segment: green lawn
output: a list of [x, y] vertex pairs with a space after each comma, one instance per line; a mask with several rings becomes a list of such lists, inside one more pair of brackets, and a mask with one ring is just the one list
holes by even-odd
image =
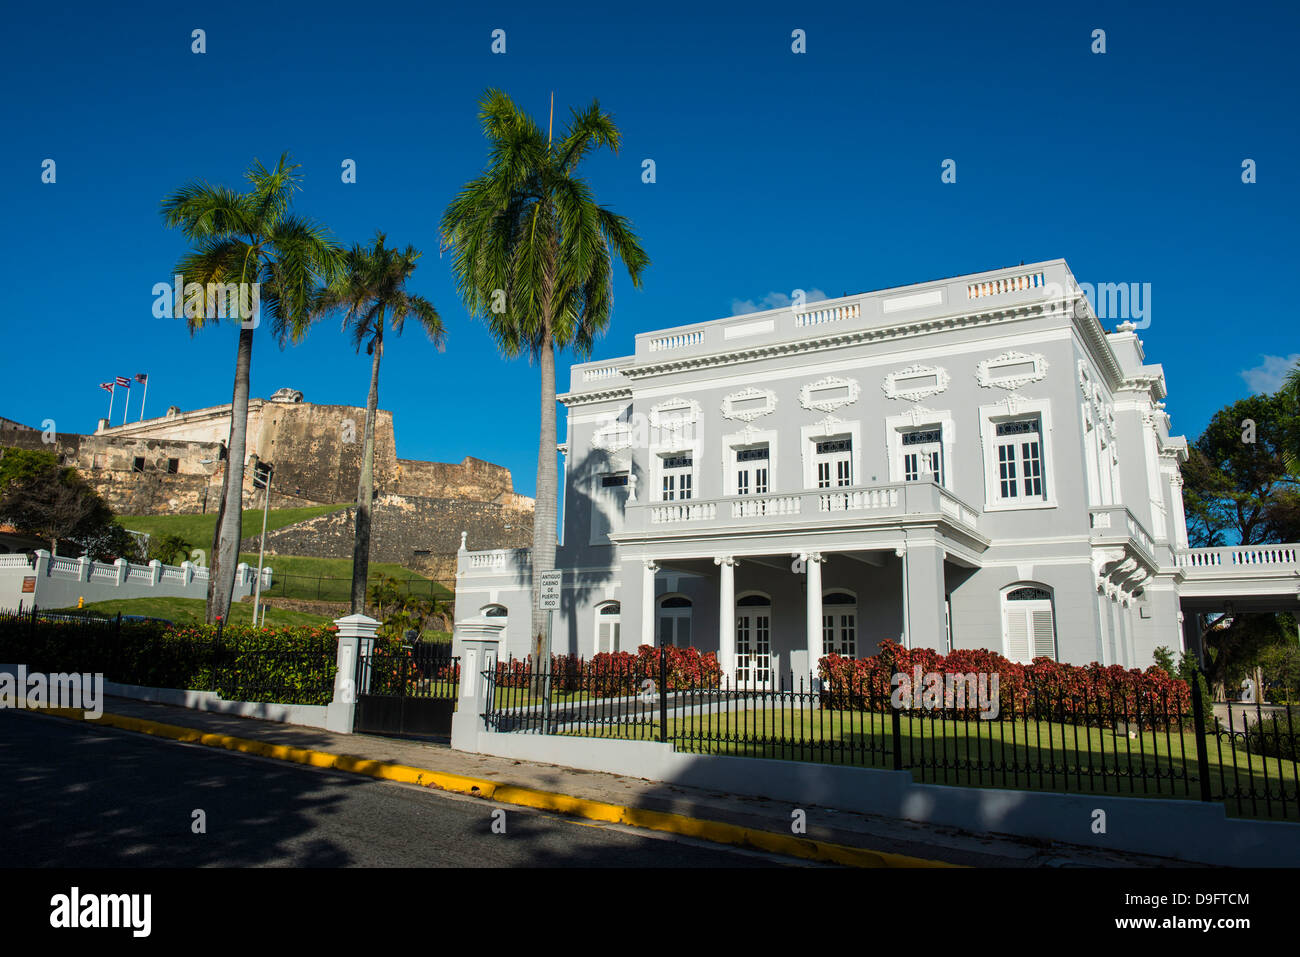
[[[1050, 722], [973, 721], [966, 723], [903, 716], [899, 726], [903, 766], [919, 781], [940, 784], [1199, 800], [1200, 793], [1194, 733], [1141, 732], [1135, 736]], [[773, 709], [669, 718], [668, 735], [678, 750], [886, 768], [893, 768], [891, 715], [858, 711]], [[1280, 818], [1279, 787], [1287, 792], [1287, 819], [1296, 819], [1300, 766], [1294, 761], [1252, 754], [1209, 739], [1209, 765], [1212, 793], [1242, 793], [1241, 815]], [[568, 732], [572, 734], [657, 741], [659, 721], [598, 726]], [[1238, 814], [1236, 798], [1226, 802], [1230, 816]], [[1271, 816], [1264, 793], [1273, 793]]]
[[[83, 609], [107, 615], [139, 615], [167, 619], [179, 625], [204, 623], [205, 603], [203, 599], [159, 597], [153, 598], [121, 599], [87, 603]], [[331, 619], [325, 616], [274, 608], [267, 609], [266, 622], [268, 627], [282, 627], [331, 624]], [[252, 603], [234, 603], [231, 608], [230, 621], [237, 624], [251, 624]]]
[[[173, 534], [181, 536], [195, 547], [208, 552], [212, 546], [216, 512], [196, 515], [180, 515], [118, 516], [117, 522], [129, 530], [156, 536]], [[346, 503], [295, 508], [270, 510], [267, 520], [268, 532], [311, 518], [348, 508]], [[251, 509], [242, 512], [241, 538], [260, 535], [262, 524], [262, 509]]]

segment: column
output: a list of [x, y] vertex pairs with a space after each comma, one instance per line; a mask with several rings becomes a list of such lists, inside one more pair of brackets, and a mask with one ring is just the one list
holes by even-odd
[[641, 600], [641, 625], [640, 644], [655, 647], [654, 630], [656, 617], [655, 606], [655, 585], [656, 573], [659, 566], [649, 559], [643, 561]]
[[929, 648], [941, 652], [945, 645], [945, 594], [944, 549], [936, 542], [909, 542], [903, 557], [907, 640], [907, 648]]
[[817, 664], [822, 654], [822, 626], [822, 581], [821, 566], [823, 559], [821, 553], [809, 553], [800, 556], [806, 562], [807, 593], [806, 598], [806, 645], [810, 677], [815, 680], [817, 672]]
[[720, 567], [719, 619], [719, 650], [718, 657], [724, 678], [730, 678], [734, 675], [735, 657], [735, 588], [734, 575], [735, 559], [731, 556], [719, 556], [714, 558], [714, 563]]

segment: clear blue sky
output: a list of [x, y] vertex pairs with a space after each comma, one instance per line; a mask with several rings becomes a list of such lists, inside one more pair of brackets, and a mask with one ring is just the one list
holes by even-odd
[[[1144, 331], [1148, 360], [1165, 365], [1175, 430], [1194, 438], [1217, 408], [1262, 386], [1299, 348], [1295, 315], [1299, 143], [1295, 126], [1297, 13], [1295, 4], [726, 4], [527, 4], [319, 3], [20, 4], [6, 11], [0, 188], [8, 386], [1, 415], [35, 425], [51, 417], [60, 431], [92, 431], [108, 400], [97, 384], [116, 375], [150, 374], [149, 413], [229, 402], [236, 334], [232, 326], [189, 336], [182, 321], [152, 318], [152, 284], [168, 280], [185, 243], [157, 215], [161, 197], [194, 177], [238, 186], [249, 161], [289, 151], [307, 175], [295, 209], [324, 221], [344, 244], [369, 238], [376, 228], [426, 251], [412, 286], [438, 305], [450, 330], [445, 354], [413, 334], [387, 348], [380, 404], [394, 412], [399, 456], [454, 462], [469, 454], [509, 466], [521, 493], [534, 492], [538, 405], [536, 368], [503, 359], [456, 299], [448, 260], [438, 258], [436, 228], [442, 208], [487, 156], [475, 114], [484, 87], [500, 86], [543, 121], [552, 89], [559, 117], [597, 96], [625, 133], [623, 153], [597, 156], [586, 167], [600, 201], [631, 217], [652, 260], [641, 291], [619, 279], [613, 323], [594, 356], [627, 355], [635, 332], [732, 314], [734, 304], [802, 288], [837, 295], [1062, 256], [1081, 281], [1152, 283], [1151, 327]], [[330, 324], [284, 352], [261, 332], [251, 372], [254, 396], [292, 385], [314, 402], [364, 404], [369, 365]], [[190, 53], [192, 29], [207, 30], [207, 54]], [[943, 159], [957, 160], [957, 184], [940, 183]], [[1258, 162], [1258, 183], [1241, 183], [1242, 159]], [[359, 164], [355, 186], [339, 180], [345, 157]], [[493, 29], [506, 29], [507, 54], [490, 53]], [[41, 184], [43, 159], [57, 160], [57, 184]], [[790, 52], [794, 28], [806, 30], [807, 54]], [[1107, 53], [1090, 53], [1094, 28], [1106, 30]], [[642, 159], [656, 160], [657, 183], [641, 182]], [[567, 385], [567, 355], [556, 378]]]

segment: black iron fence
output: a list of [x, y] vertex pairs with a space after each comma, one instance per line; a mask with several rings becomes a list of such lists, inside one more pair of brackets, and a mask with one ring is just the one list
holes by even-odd
[[1251, 721], [1220, 721], [1203, 705], [1199, 677], [1190, 693], [1182, 684], [1136, 693], [1131, 686], [1072, 688], [1045, 682], [1000, 689], [987, 676], [982, 695], [977, 681], [951, 682], [931, 696], [899, 694], [909, 676], [882, 675], [869, 679], [836, 682], [750, 670], [742, 681], [671, 674], [664, 652], [624, 662], [559, 660], [549, 669], [535, 669], [529, 661], [506, 660], [485, 675], [490, 685], [486, 723], [492, 730], [670, 742], [680, 751], [818, 762], [910, 771], [919, 781], [938, 784], [1220, 801], [1235, 815], [1280, 819], [1300, 819], [1299, 709], [1252, 705]]
[[72, 612], [49, 613], [34, 609], [18, 612], [0, 611], [0, 662], [25, 664], [29, 672], [102, 674], [107, 681], [140, 686], [216, 692], [224, 699], [289, 704], [327, 704], [332, 700], [336, 666], [336, 648], [323, 637], [309, 646], [286, 644], [283, 638], [268, 633], [247, 635], [219, 626], [214, 630], [169, 627], [161, 623], [124, 621], [121, 615], [105, 618]]
[[458, 693], [460, 670], [459, 657], [451, 656], [449, 644], [420, 642], [413, 645], [403, 645], [396, 649], [387, 648], [377, 642], [368, 654], [361, 656], [358, 662], [357, 686], [360, 693], [385, 696], [434, 698], [455, 700]]

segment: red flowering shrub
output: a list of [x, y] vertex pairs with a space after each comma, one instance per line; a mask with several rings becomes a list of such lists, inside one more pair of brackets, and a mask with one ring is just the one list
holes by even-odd
[[[600, 653], [589, 659], [566, 655], [552, 655], [550, 673], [555, 690], [567, 693], [584, 692], [593, 697], [643, 694], [647, 678], [658, 688], [660, 680], [660, 650], [644, 644], [635, 653], [627, 652]], [[715, 653], [700, 653], [698, 649], [669, 647], [663, 649], [665, 656], [664, 667], [667, 690], [720, 687], [721, 669]], [[496, 686], [503, 688], [528, 687], [534, 676], [530, 660], [512, 660], [497, 663]]]
[[902, 672], [914, 681], [918, 666], [922, 677], [930, 672], [998, 675], [999, 717], [1004, 719], [1025, 716], [1068, 723], [1108, 724], [1118, 720], [1148, 728], [1191, 719], [1190, 688], [1154, 665], [1145, 671], [1098, 664], [1075, 666], [1040, 657], [1028, 665], [1012, 662], [995, 652], [982, 649], [959, 649], [944, 656], [929, 648], [909, 649], [885, 640], [878, 655], [857, 660], [829, 654], [818, 661], [818, 673], [827, 690], [823, 694], [823, 706], [864, 710], [889, 710], [892, 674]]

